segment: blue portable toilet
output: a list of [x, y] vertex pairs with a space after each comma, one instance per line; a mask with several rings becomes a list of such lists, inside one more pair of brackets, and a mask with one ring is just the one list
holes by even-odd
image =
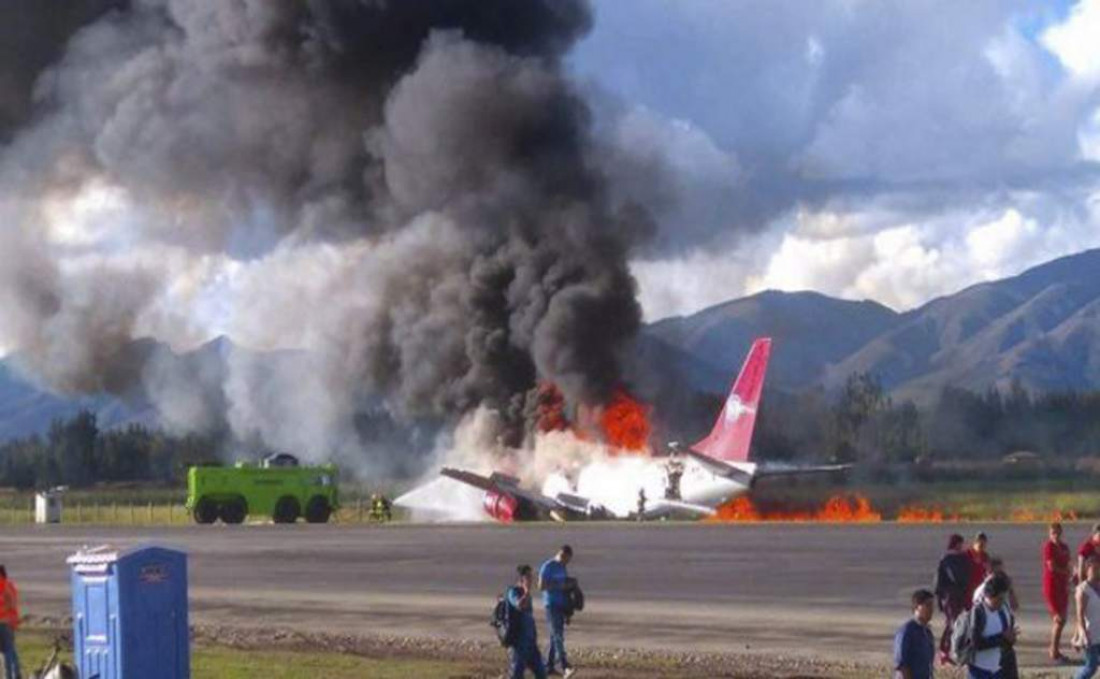
[[190, 658], [186, 554], [166, 548], [151, 546], [123, 551], [103, 547], [79, 552], [66, 560], [71, 568], [73, 615], [74, 660], [82, 679], [188, 679], [190, 675]]

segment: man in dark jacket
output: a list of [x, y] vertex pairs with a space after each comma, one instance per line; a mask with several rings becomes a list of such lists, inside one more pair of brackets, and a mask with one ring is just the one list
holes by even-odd
[[971, 562], [964, 548], [964, 538], [958, 534], [952, 534], [949, 539], [946, 553], [940, 560], [937, 570], [933, 590], [936, 596], [940, 609], [946, 617], [945, 628], [940, 640], [940, 664], [951, 664], [950, 652], [952, 628], [957, 617], [968, 608], [968, 598]]

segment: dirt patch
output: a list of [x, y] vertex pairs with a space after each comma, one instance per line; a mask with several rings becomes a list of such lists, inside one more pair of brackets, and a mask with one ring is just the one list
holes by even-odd
[[[506, 662], [505, 649], [489, 642], [422, 637], [302, 632], [288, 629], [263, 629], [213, 625], [193, 625], [192, 640], [196, 646], [217, 646], [249, 651], [274, 650], [354, 655], [374, 659], [400, 658], [456, 662], [475, 667], [474, 671], [456, 674], [454, 679], [495, 679], [501, 676]], [[799, 658], [747, 653], [684, 653], [623, 649], [585, 648], [571, 651], [572, 664], [584, 670], [584, 679], [691, 679], [700, 678], [751, 679], [791, 679], [831, 677], [848, 678], [882, 675], [887, 668], [852, 662], [811, 661]], [[64, 619], [39, 618], [25, 621], [26, 628], [55, 636], [69, 649], [72, 645], [71, 622]]]

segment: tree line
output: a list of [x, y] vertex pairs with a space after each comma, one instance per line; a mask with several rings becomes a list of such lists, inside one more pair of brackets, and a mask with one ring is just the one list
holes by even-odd
[[[840, 463], [896, 464], [923, 460], [996, 460], [1011, 452], [1030, 451], [1052, 460], [1100, 455], [1100, 392], [1055, 392], [1032, 394], [1016, 383], [1004, 392], [995, 389], [979, 392], [946, 387], [932, 406], [918, 407], [914, 402], [893, 400], [872, 374], [852, 375], [837, 395], [814, 389], [797, 393], [767, 392], [754, 439], [755, 456], [764, 460], [810, 459]], [[66, 485], [79, 488], [101, 482], [136, 482], [175, 485], [184, 484], [187, 470], [191, 465], [214, 463], [225, 441], [222, 435], [178, 435], [137, 425], [101, 430], [93, 413], [82, 412], [67, 420], [55, 420], [45, 434], [0, 443], [0, 486], [27, 489]], [[721, 407], [721, 398], [708, 396], [690, 404], [698, 422], [691, 425], [698, 433]]]
[[944, 388], [931, 406], [919, 407], [911, 401], [894, 401], [872, 374], [852, 374], [838, 395], [829, 396], [819, 389], [791, 395], [768, 394], [762, 408], [755, 445], [757, 454], [764, 459], [812, 458], [840, 463], [911, 463], [924, 459], [947, 460], [995, 460], [1014, 452], [1029, 451], [1048, 459], [1067, 459], [1100, 455], [1100, 392], [1057, 391], [1033, 394], [1016, 382], [1004, 391], [993, 388], [980, 392], [952, 387]]
[[60, 485], [83, 487], [99, 482], [137, 482], [173, 485], [184, 483], [188, 466], [216, 461], [217, 442], [212, 438], [195, 434], [179, 436], [138, 425], [106, 430], [99, 429], [95, 413], [84, 411], [67, 420], [54, 420], [47, 433], [9, 441], [0, 446], [0, 486], [22, 489], [43, 489]]

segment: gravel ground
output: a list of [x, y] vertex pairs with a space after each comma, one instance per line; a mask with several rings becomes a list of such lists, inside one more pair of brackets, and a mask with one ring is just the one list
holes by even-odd
[[[574, 572], [582, 579], [590, 605], [572, 626], [568, 645], [589, 677], [886, 677], [893, 632], [908, 614], [908, 596], [914, 587], [928, 585], [947, 532], [985, 530], [991, 534], [993, 551], [1005, 557], [1023, 603], [1020, 657], [1028, 677], [1068, 677], [1071, 670], [1048, 670], [1043, 651], [1049, 623], [1039, 597], [1039, 548], [1044, 537], [1043, 526], [1002, 524], [953, 526], [845, 525], [678, 525], [569, 524], [507, 527], [488, 525], [430, 526], [275, 526], [143, 528], [67, 526], [10, 529], [0, 534], [0, 552], [20, 588], [26, 612], [58, 619], [69, 610], [68, 570], [63, 559], [81, 546], [109, 543], [122, 547], [157, 541], [179, 547], [189, 554], [191, 617], [202, 638], [258, 646], [298, 644], [384, 656], [393, 653], [472, 659], [494, 677], [503, 660], [486, 623], [494, 596], [511, 580], [517, 560], [536, 564], [564, 541], [577, 549]], [[1088, 529], [1083, 524], [1067, 530], [1074, 544]]]

